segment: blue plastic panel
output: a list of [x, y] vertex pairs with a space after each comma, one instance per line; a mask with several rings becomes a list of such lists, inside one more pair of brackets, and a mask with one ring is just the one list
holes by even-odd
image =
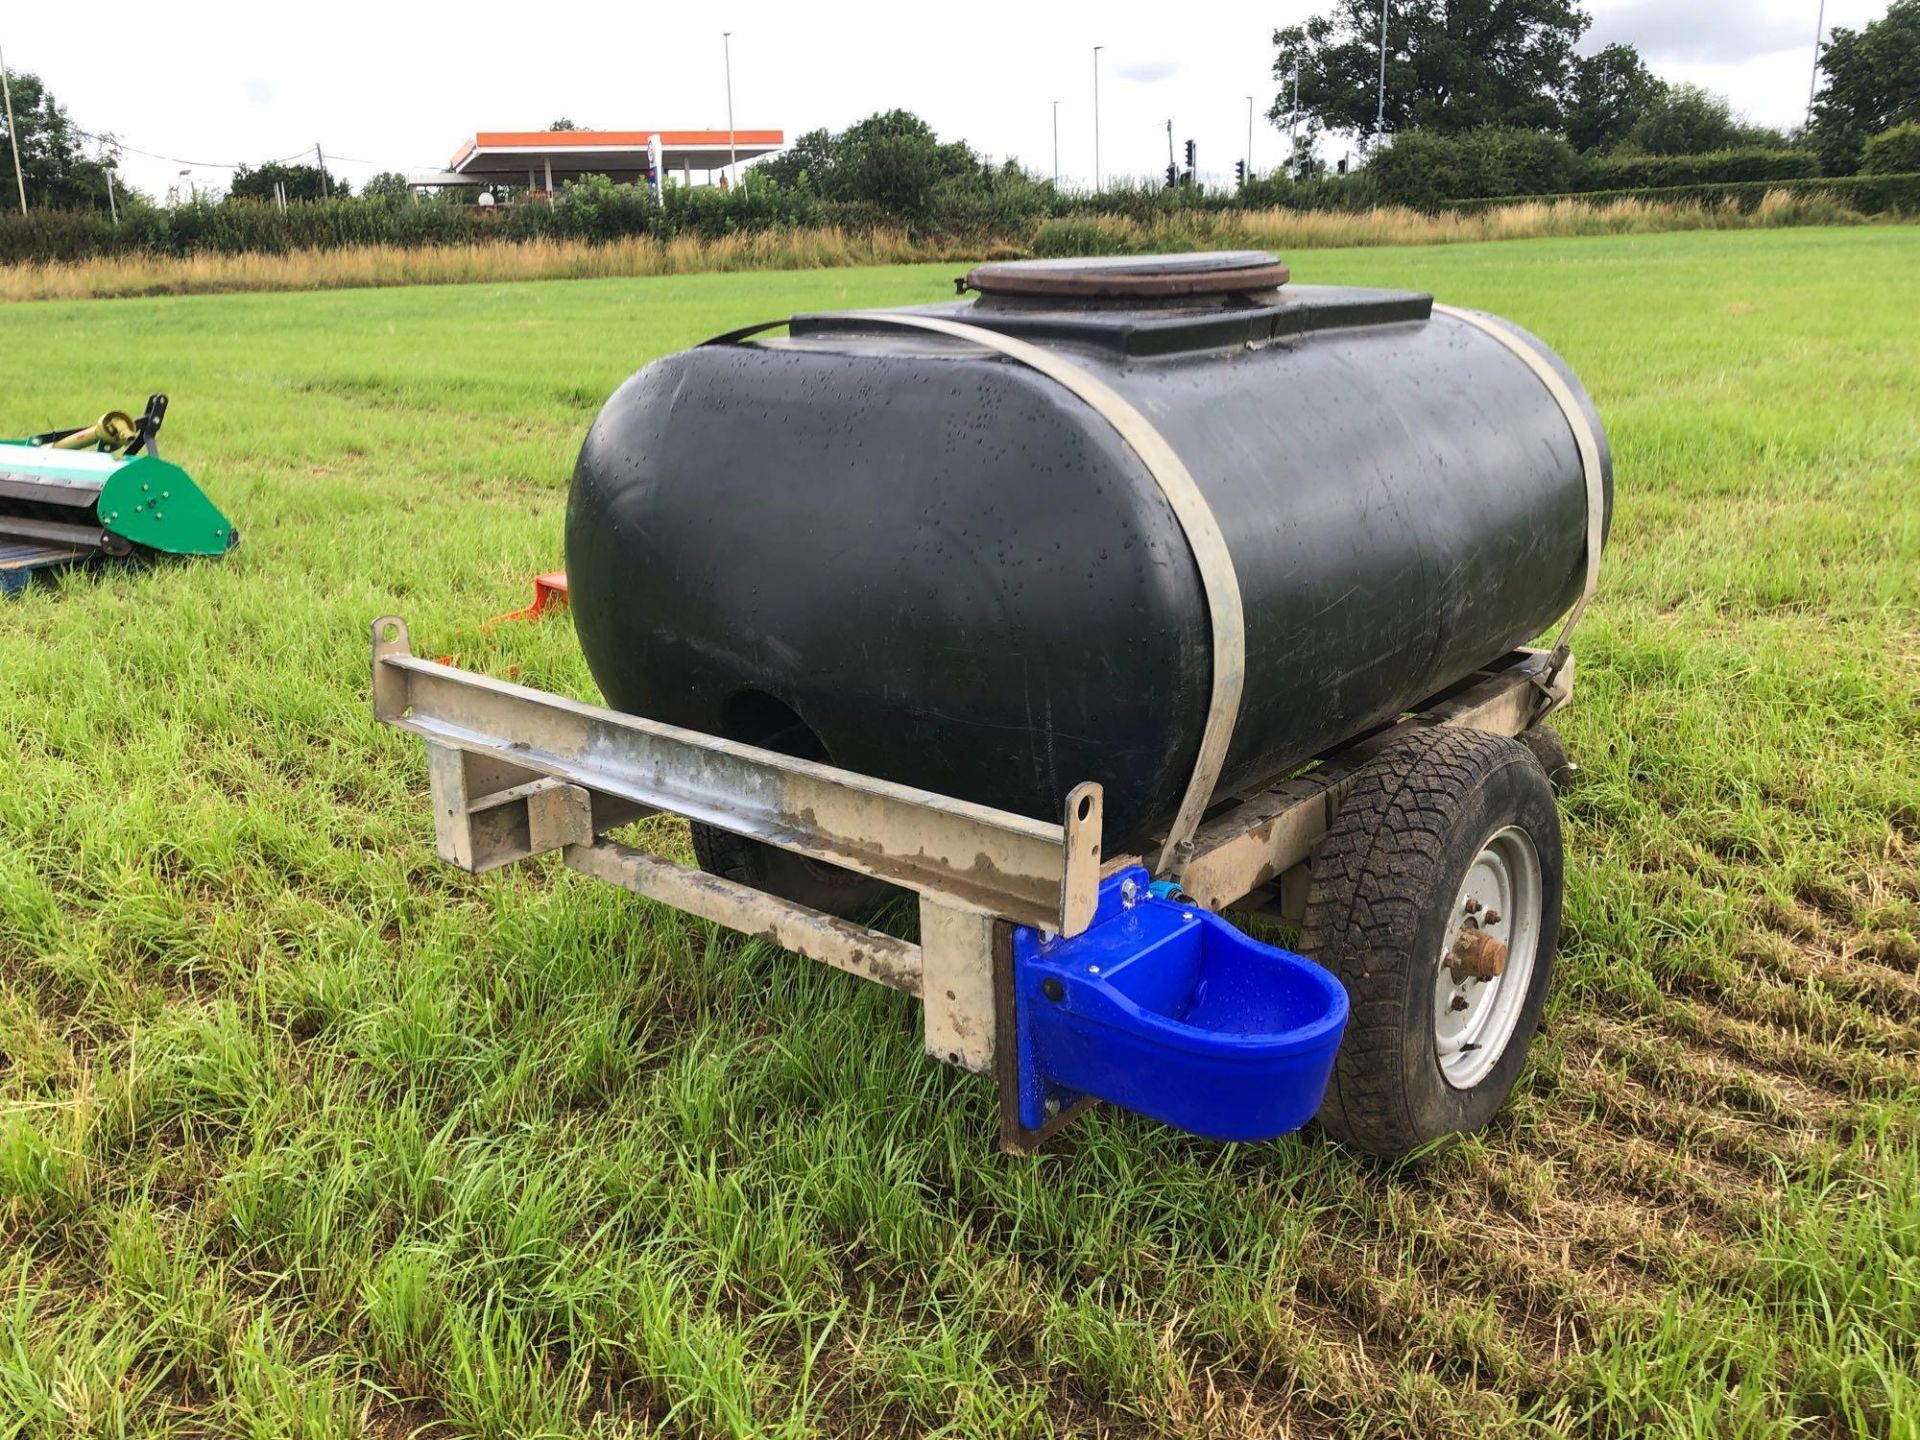
[[1068, 941], [1022, 927], [1014, 933], [1014, 975], [1022, 1124], [1037, 1129], [1055, 1111], [1088, 1094], [1205, 1137], [1226, 1141], [1267, 1139], [1296, 1129], [1316, 1113], [1348, 1015], [1347, 995], [1335, 977], [1308, 959], [1249, 938], [1216, 914], [1148, 893], [1148, 872], [1135, 867], [1104, 881], [1093, 926]]
[[12, 598], [23, 594], [32, 576], [38, 572], [68, 565], [97, 556], [98, 549], [46, 542], [12, 540], [0, 533], [0, 598]]

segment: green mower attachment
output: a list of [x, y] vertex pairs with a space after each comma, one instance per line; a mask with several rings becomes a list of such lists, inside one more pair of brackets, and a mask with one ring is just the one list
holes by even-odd
[[180, 467], [160, 458], [155, 440], [167, 409], [167, 396], [153, 394], [139, 420], [119, 411], [107, 412], [92, 426], [0, 442], [0, 592], [12, 593], [23, 587], [32, 570], [103, 556], [129, 556], [138, 551], [172, 555], [221, 555], [238, 543], [238, 531]]

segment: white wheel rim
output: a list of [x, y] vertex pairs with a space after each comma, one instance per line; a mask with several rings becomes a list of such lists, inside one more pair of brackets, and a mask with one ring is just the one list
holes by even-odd
[[[1543, 887], [1540, 859], [1532, 838], [1518, 826], [1508, 826], [1485, 840], [1453, 902], [1441, 950], [1437, 956], [1433, 1014], [1435, 1054], [1443, 1076], [1454, 1089], [1471, 1089], [1488, 1075], [1503, 1056], [1517, 1028], [1530, 989], [1539, 946]], [[1463, 931], [1473, 925], [1507, 946], [1503, 973], [1485, 980], [1458, 973], [1448, 962]]]

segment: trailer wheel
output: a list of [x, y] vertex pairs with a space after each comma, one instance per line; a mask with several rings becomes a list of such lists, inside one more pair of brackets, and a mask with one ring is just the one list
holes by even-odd
[[1449, 727], [1414, 736], [1365, 765], [1316, 852], [1299, 948], [1335, 973], [1350, 994], [1350, 1019], [1318, 1119], [1334, 1137], [1377, 1155], [1402, 1156], [1447, 1135], [1484, 1127], [1509, 1095], [1538, 1024], [1554, 959], [1561, 913], [1563, 859], [1558, 815], [1546, 774], [1528, 747], [1508, 737]]
[[1556, 793], [1564, 793], [1572, 786], [1580, 768], [1573, 760], [1563, 738], [1553, 726], [1541, 722], [1525, 730], [1516, 738], [1532, 752]]

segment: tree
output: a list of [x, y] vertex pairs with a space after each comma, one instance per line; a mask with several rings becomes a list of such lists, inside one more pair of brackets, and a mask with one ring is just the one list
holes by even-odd
[[1920, 174], [1920, 121], [1909, 121], [1875, 135], [1865, 143], [1860, 171], [1865, 174]]
[[1649, 70], [1633, 46], [1616, 43], [1574, 61], [1564, 103], [1563, 125], [1566, 138], [1578, 151], [1606, 150], [1624, 141], [1669, 87]]
[[1635, 146], [1654, 155], [1688, 155], [1729, 148], [1748, 138], [1740, 123], [1734, 118], [1727, 98], [1693, 84], [1682, 84], [1669, 88], [1650, 104], [1642, 118], [1633, 126], [1629, 137]]
[[1920, 119], [1920, 0], [1892, 0], [1884, 16], [1857, 31], [1835, 26], [1819, 59], [1824, 81], [1813, 107], [1812, 139], [1829, 174], [1849, 174], [1858, 168], [1867, 138], [1902, 123]]
[[791, 188], [803, 177], [823, 198], [872, 205], [892, 217], [910, 221], [924, 219], [933, 207], [937, 192], [955, 182], [978, 181], [978, 188], [991, 188], [992, 176], [983, 177], [981, 158], [964, 142], [941, 142], [930, 125], [908, 111], [898, 110], [871, 115], [835, 135], [820, 129], [799, 136], [785, 152], [756, 168], [760, 178]]
[[[110, 170], [118, 184], [117, 161], [110, 152], [105, 159], [90, 158], [80, 151], [85, 134], [76, 127], [36, 74], [7, 70], [16, 133], [6, 133], [6, 115], [0, 111], [0, 133], [4, 133], [8, 150], [0, 165], [11, 171], [13, 160], [11, 147], [17, 143], [23, 181], [30, 204], [58, 209], [95, 208], [103, 210], [109, 207], [108, 178]], [[13, 200], [12, 176], [0, 174], [8, 183], [0, 192]]]
[[561, 132], [576, 131], [583, 128], [567, 117], [562, 117], [550, 123], [546, 128], [548, 132]]
[[825, 195], [875, 205], [891, 216], [918, 220], [927, 214], [936, 188], [943, 181], [974, 173], [981, 161], [965, 142], [941, 143], [930, 125], [908, 111], [898, 110], [872, 115], [834, 137], [834, 161]]
[[[1591, 22], [1578, 0], [1401, 0], [1388, 11], [1385, 128], [1391, 132], [1417, 127], [1453, 133], [1490, 125], [1557, 131], [1561, 122], [1561, 99], [1573, 68], [1575, 43]], [[1332, 11], [1275, 33], [1274, 75], [1283, 81], [1283, 92], [1267, 113], [1278, 124], [1291, 107], [1291, 75], [1298, 64], [1300, 108], [1330, 129], [1375, 135], [1380, 55], [1379, 0], [1337, 0]]]
[[375, 174], [362, 187], [362, 197], [368, 199], [378, 199], [390, 202], [403, 202], [411, 199], [412, 191], [405, 177], [397, 172], [386, 171]]
[[228, 199], [272, 200], [276, 198], [276, 181], [280, 185], [288, 201], [315, 201], [325, 198], [346, 198], [351, 192], [348, 184], [315, 165], [271, 163], [254, 168], [239, 166], [228, 188]]
[[817, 190], [834, 164], [834, 138], [828, 130], [821, 128], [800, 135], [781, 153], [755, 167], [760, 178], [790, 188], [798, 184], [804, 175]]

